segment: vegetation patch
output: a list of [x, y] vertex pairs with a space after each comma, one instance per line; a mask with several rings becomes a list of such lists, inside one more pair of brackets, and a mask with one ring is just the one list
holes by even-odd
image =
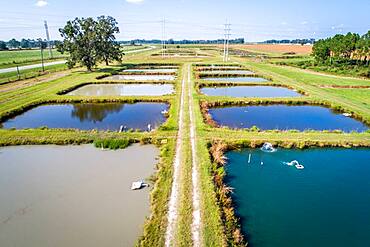
[[247, 245], [241, 231], [241, 227], [238, 219], [235, 214], [235, 210], [233, 206], [231, 195], [233, 193], [233, 189], [225, 184], [225, 180], [226, 172], [224, 168], [227, 162], [224, 153], [228, 148], [227, 144], [220, 141], [213, 141], [209, 146], [209, 151], [211, 155], [212, 161], [211, 173], [213, 177], [213, 181], [216, 189], [216, 195], [219, 206], [221, 210], [221, 217], [223, 221], [227, 241], [229, 246], [245, 246]]
[[129, 146], [130, 144], [130, 140], [128, 139], [106, 139], [104, 140], [95, 140], [94, 142], [94, 146], [98, 148], [107, 149], [117, 150], [118, 149], [123, 149]]

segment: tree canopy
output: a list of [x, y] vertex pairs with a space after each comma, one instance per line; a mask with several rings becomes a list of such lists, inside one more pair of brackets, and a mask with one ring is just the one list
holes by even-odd
[[84, 66], [90, 71], [96, 66], [98, 62], [103, 61], [108, 65], [110, 60], [111, 61], [115, 60], [120, 62], [123, 54], [121, 51], [119, 45], [115, 41], [115, 34], [120, 32], [115, 18], [108, 16], [109, 17], [101, 16], [95, 20], [91, 17], [87, 18], [76, 18], [72, 21], [68, 21], [64, 28], [59, 30], [63, 39], [61, 43], [56, 46], [61, 53], [68, 52], [70, 56], [67, 63], [70, 68], [79, 63]]
[[326, 39], [322, 39], [316, 42], [313, 47], [313, 55], [318, 62], [324, 62], [331, 61], [333, 58], [337, 60], [342, 60], [346, 61], [351, 60], [363, 61], [366, 63], [368, 63], [370, 59], [370, 30], [365, 35], [361, 36], [358, 34], [349, 32], [346, 35], [338, 34], [332, 37]]

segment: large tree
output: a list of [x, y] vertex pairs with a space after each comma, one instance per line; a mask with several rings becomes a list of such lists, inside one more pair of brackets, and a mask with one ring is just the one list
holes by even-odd
[[119, 32], [118, 24], [116, 20], [112, 17], [108, 16], [109, 17], [101, 16], [97, 20], [96, 28], [97, 34], [97, 53], [100, 59], [104, 61], [108, 66], [110, 61], [114, 60], [121, 61], [123, 53], [122, 52], [120, 46], [116, 41], [115, 34]]
[[70, 56], [67, 63], [69, 67], [72, 67], [79, 63], [86, 67], [90, 71], [96, 66], [98, 62], [103, 61], [109, 65], [109, 61], [116, 60], [120, 61], [122, 57], [122, 53], [120, 51], [119, 46], [115, 41], [115, 33], [119, 32], [115, 18], [102, 16], [97, 19], [97, 21], [92, 18], [77, 18], [72, 21], [68, 21], [65, 27], [59, 30], [64, 41], [56, 46], [61, 53], [68, 52]]
[[65, 27], [60, 29], [59, 30], [63, 38], [63, 42], [57, 46], [58, 50], [62, 53], [68, 52], [70, 55], [68, 59], [67, 65], [71, 68], [77, 64], [75, 63], [80, 63], [87, 68], [90, 72], [97, 62], [97, 49], [96, 45], [97, 41], [96, 25], [96, 21], [93, 20], [93, 18], [77, 18], [72, 21], [68, 21]]

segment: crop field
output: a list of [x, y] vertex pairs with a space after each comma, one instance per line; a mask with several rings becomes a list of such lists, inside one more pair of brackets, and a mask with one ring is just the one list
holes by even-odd
[[[302, 69], [275, 64], [252, 57], [231, 56], [229, 63], [222, 62], [217, 46], [186, 45], [184, 49], [171, 47], [168, 54], [182, 54], [191, 56], [178, 57], [174, 56], [161, 58], [159, 48], [124, 57], [123, 63], [117, 63], [107, 66], [101, 64], [90, 73], [81, 67], [70, 70], [65, 68], [63, 72], [52, 71], [48, 74], [28, 80], [0, 84], [0, 120], [3, 125], [10, 119], [43, 105], [56, 104], [87, 104], [155, 102], [169, 104], [165, 122], [151, 132], [134, 129], [121, 132], [117, 130], [84, 130], [43, 126], [22, 129], [8, 128], [0, 128], [0, 146], [47, 144], [55, 144], [62, 145], [95, 143], [97, 147], [113, 148], [124, 147], [131, 143], [154, 144], [159, 148], [160, 154], [154, 175], [150, 179], [150, 213], [145, 222], [141, 235], [137, 242], [138, 246], [244, 246], [248, 241], [248, 236], [243, 236], [241, 230], [244, 226], [240, 224], [231, 196], [231, 192], [225, 182], [224, 158], [223, 154], [227, 149], [247, 147], [260, 147], [264, 142], [269, 142], [276, 146], [288, 148], [331, 147], [370, 147], [370, 134], [369, 130], [363, 132], [334, 130], [262, 130], [257, 127], [238, 129], [219, 126], [214, 120], [209, 112], [212, 107], [272, 105], [276, 104], [291, 105], [305, 105], [326, 106], [339, 114], [348, 113], [355, 120], [370, 126], [370, 81], [365, 79], [317, 74]], [[200, 93], [200, 88], [206, 86], [212, 87], [236, 85], [227, 79], [241, 74], [218, 74], [222, 67], [226, 67], [225, 71], [239, 71], [244, 70], [253, 72], [240, 77], [262, 77], [267, 81], [257, 83], [241, 82], [237, 85], [257, 86], [262, 84], [268, 86], [280, 86], [302, 93], [298, 97], [270, 98], [215, 96], [208, 96]], [[96, 84], [102, 85], [133, 84], [169, 84], [174, 86], [174, 93], [160, 96], [91, 96], [69, 95], [67, 93], [85, 85]], [[272, 53], [292, 53], [306, 55], [311, 52], [312, 46], [288, 45], [232, 45], [233, 48]], [[170, 75], [175, 76], [175, 80], [143, 81], [111, 79], [113, 75], [147, 76]], [[157, 68], [175, 68], [178, 72], [125, 72], [124, 69], [155, 69]], [[22, 51], [18, 61], [37, 60], [38, 51]], [[222, 76], [226, 82], [206, 81], [203, 74], [213, 70], [212, 76]], [[4, 53], [0, 52], [0, 64], [9, 61], [10, 52]], [[195, 57], [191, 55], [201, 53], [207, 57]], [[193, 215], [199, 215], [200, 220], [194, 222]], [[199, 234], [199, 238], [194, 238], [194, 234]], [[130, 50], [135, 48], [124, 48]]]
[[312, 51], [312, 45], [287, 44], [247, 44], [243, 45], [232, 45], [231, 48], [237, 49], [248, 50], [254, 52], [260, 52], [270, 54], [290, 54], [307, 55], [311, 53]]

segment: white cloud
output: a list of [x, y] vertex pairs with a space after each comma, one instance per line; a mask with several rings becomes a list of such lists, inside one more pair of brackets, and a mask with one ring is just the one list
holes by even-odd
[[307, 25], [308, 23], [308, 21], [303, 21], [299, 24], [303, 25]]
[[35, 5], [39, 7], [43, 7], [49, 4], [48, 3], [46, 0], [38, 0]]
[[135, 4], [139, 4], [144, 2], [144, 0], [126, 0], [126, 2]]

